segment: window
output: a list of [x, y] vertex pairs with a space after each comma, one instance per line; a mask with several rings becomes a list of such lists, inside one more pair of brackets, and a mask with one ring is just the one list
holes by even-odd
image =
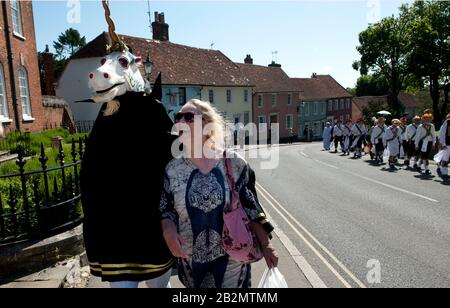
[[328, 103], [328, 111], [332, 111], [333, 110], [333, 106], [332, 101], [328, 101], [327, 105]]
[[313, 107], [313, 112], [316, 116], [318, 112], [318, 103], [316, 102], [314, 102]]
[[346, 109], [344, 107], [344, 99], [340, 99], [340, 103], [339, 106], [340, 110]]
[[305, 103], [303, 112], [305, 116], [309, 116], [309, 103]]
[[182, 87], [184, 88], [179, 88], [179, 106], [184, 106], [182, 105], [186, 104], [186, 88]]
[[262, 108], [263, 106], [263, 95], [258, 95], [258, 108]]
[[214, 103], [214, 90], [209, 90], [208, 93], [209, 97], [209, 101], [210, 103]]
[[289, 107], [292, 103], [292, 94], [289, 93], [288, 96], [287, 100], [287, 104]]
[[227, 103], [231, 103], [231, 98], [232, 100], [231, 95], [231, 90], [227, 90], [226, 92], [227, 98]]
[[348, 97], [346, 100], [346, 109], [350, 109], [351, 107], [351, 101]]
[[266, 118], [263, 114], [263, 116], [258, 116], [258, 122], [259, 124], [263, 124], [266, 123]]
[[339, 110], [338, 100], [334, 100], [334, 106], [333, 110], [336, 110], [334, 111]]
[[21, 19], [20, 5], [20, 1], [16, 0], [11, 0], [10, 3], [11, 3], [12, 19], [13, 27], [13, 31], [23, 37], [22, 18]]
[[320, 103], [321, 107], [321, 113], [323, 116], [326, 112], [326, 104], [328, 103], [324, 102], [322, 102]]
[[345, 118], [346, 122], [348, 120], [350, 120], [350, 116], [348, 113], [346, 116], [345, 114]]
[[248, 102], [249, 91], [248, 90], [244, 90], [244, 102]]
[[249, 112], [245, 112], [244, 115], [244, 125], [245, 125], [249, 124], [250, 120], [250, 114]]
[[6, 86], [4, 76], [3, 68], [1, 64], [0, 65], [0, 119], [4, 118], [8, 118], [8, 109], [6, 93]]
[[240, 117], [242, 116], [239, 114], [235, 114], [234, 117], [234, 124], [237, 124], [241, 122]]
[[277, 103], [277, 98], [276, 94], [272, 94], [272, 107], [275, 107]]
[[27, 73], [25, 69], [26, 68], [21, 67], [20, 69], [19, 67], [19, 81], [20, 93], [22, 109], [22, 113], [24, 117], [24, 120], [28, 120], [28, 119], [32, 118], [31, 110], [31, 106], [29, 93], [28, 80]]
[[294, 128], [293, 127], [293, 115], [286, 115], [286, 129]]

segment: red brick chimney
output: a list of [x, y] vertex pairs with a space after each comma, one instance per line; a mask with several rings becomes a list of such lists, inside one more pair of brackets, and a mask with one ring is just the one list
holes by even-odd
[[244, 60], [244, 63], [247, 64], [253, 64], [253, 60], [250, 54], [248, 54]]
[[153, 37], [154, 40], [165, 41], [169, 41], [169, 26], [165, 21], [165, 17], [164, 13], [161, 13], [155, 12], [155, 21], [152, 23]]
[[46, 48], [43, 54], [43, 58], [42, 62], [45, 76], [45, 93], [42, 94], [46, 95], [55, 96], [55, 86], [54, 88], [55, 80], [55, 76], [54, 63], [53, 54], [49, 52], [48, 45], [46, 45]]

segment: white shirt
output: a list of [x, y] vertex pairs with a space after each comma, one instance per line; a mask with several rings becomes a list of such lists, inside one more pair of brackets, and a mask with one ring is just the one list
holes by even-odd
[[402, 131], [401, 131], [400, 127], [398, 127], [390, 126], [386, 131], [384, 135], [383, 140], [384, 145], [387, 145], [388, 143], [395, 142], [400, 142], [402, 137], [401, 135]]
[[417, 132], [418, 126], [417, 126], [414, 124], [409, 124], [406, 131], [406, 140], [409, 141], [415, 141], [415, 139]]
[[439, 137], [440, 144], [443, 146], [448, 145], [446, 146], [450, 146], [449, 144], [446, 144], [447, 131], [448, 127], [448, 123], [450, 120], [446, 120], [441, 127]]
[[398, 126], [399, 129], [401, 134], [401, 140], [408, 140], [407, 137], [406, 130], [407, 132], [407, 126]]
[[344, 132], [343, 126], [341, 125], [335, 125], [333, 131], [333, 136], [336, 137], [336, 136], [339, 137], [343, 136]]
[[415, 141], [416, 149], [419, 145], [420, 141], [423, 141], [424, 144], [423, 147], [424, 148], [428, 142], [432, 142], [433, 146], [435, 145], [436, 141], [436, 134], [434, 125], [430, 123], [429, 126], [430, 130], [430, 134], [428, 136], [427, 134], [427, 130], [424, 126], [424, 124], [420, 125], [417, 131], [416, 138], [415, 136]]
[[365, 135], [367, 133], [367, 129], [364, 124], [358, 125], [360, 124], [354, 124], [352, 128], [351, 127], [351, 131], [354, 136], [358, 136]]
[[386, 127], [385, 126], [381, 127], [377, 125], [372, 129], [371, 140], [372, 144], [377, 144], [379, 139], [383, 139], [384, 137]]

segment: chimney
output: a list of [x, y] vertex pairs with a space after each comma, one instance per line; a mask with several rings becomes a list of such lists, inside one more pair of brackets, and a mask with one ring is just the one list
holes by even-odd
[[153, 37], [154, 40], [165, 41], [169, 41], [169, 26], [165, 21], [165, 17], [164, 13], [161, 13], [155, 12], [155, 16], [154, 20], [156, 20], [152, 23]]
[[312, 78], [317, 78], [317, 73], [312, 73], [311, 79]]
[[247, 64], [253, 64], [253, 60], [250, 54], [248, 54], [244, 60], [244, 63]]
[[267, 66], [272, 67], [274, 67], [281, 68], [281, 64], [277, 64], [275, 61], [271, 61], [273, 62]]
[[42, 94], [46, 95], [55, 96], [55, 91], [54, 87], [55, 81], [55, 76], [54, 63], [53, 54], [49, 52], [48, 44], [47, 46], [46, 44], [46, 48], [43, 54], [42, 62], [44, 73], [45, 78], [44, 82], [44, 89], [45, 93]]

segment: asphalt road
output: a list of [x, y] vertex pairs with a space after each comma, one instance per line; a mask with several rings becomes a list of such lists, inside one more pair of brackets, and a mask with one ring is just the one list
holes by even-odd
[[[408, 170], [388, 171], [385, 166], [372, 166], [367, 157], [357, 160], [323, 151], [320, 143], [280, 146], [278, 167], [265, 170], [261, 164], [262, 158], [249, 158], [250, 154], [256, 155], [255, 148], [244, 153], [257, 174], [259, 196], [268, 213], [288, 236], [319, 276], [328, 287], [450, 287], [450, 185], [436, 176], [427, 177]], [[436, 174], [435, 165], [431, 170]]]

